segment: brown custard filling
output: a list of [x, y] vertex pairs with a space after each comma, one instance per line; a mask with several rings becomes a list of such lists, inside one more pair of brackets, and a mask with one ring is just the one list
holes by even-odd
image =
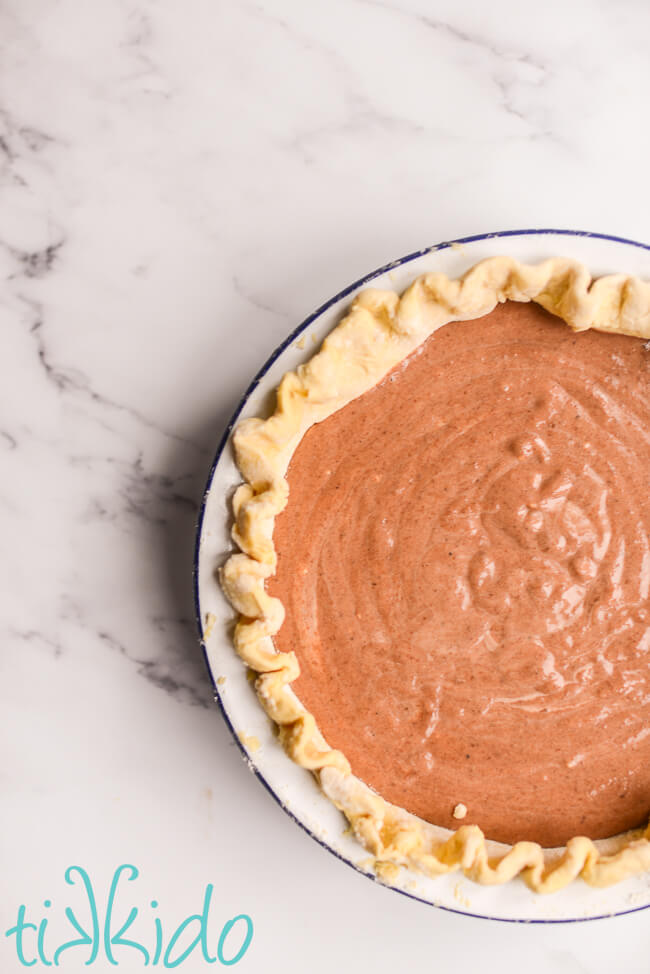
[[555, 847], [577, 834], [599, 839], [645, 823], [650, 809], [650, 489], [650, 354], [641, 340], [589, 331], [578, 334], [535, 304], [507, 303], [481, 319], [445, 325], [376, 387], [313, 428], [303, 438], [289, 467], [290, 500], [274, 527], [279, 567], [267, 587], [286, 607], [286, 621], [274, 641], [279, 651], [296, 651], [302, 673], [292, 686], [331, 746], [344, 752], [354, 773], [386, 799], [435, 824], [456, 829], [453, 808], [461, 802], [469, 809], [462, 824], [477, 823], [488, 837], [510, 843], [524, 838]]

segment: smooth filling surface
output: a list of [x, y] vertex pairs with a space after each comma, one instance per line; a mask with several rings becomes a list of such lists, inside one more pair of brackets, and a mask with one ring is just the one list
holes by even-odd
[[302, 672], [292, 687], [315, 718], [329, 745], [345, 752], [354, 773], [386, 799], [435, 824], [457, 829], [452, 810], [461, 802], [468, 810], [462, 824], [477, 823], [488, 837], [510, 843], [524, 838], [555, 847], [577, 834], [599, 839], [645, 823], [650, 811], [650, 354], [641, 340], [592, 332], [576, 333], [536, 305], [507, 302], [482, 319], [445, 325], [376, 387], [307, 432], [289, 465], [289, 505], [276, 521], [277, 572], [267, 587], [286, 607], [286, 621], [274, 641], [280, 651], [296, 651]]

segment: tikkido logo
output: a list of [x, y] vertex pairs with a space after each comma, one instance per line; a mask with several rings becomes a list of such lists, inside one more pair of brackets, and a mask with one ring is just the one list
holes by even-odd
[[253, 922], [247, 914], [238, 914], [222, 924], [218, 937], [211, 930], [211, 905], [214, 888], [212, 884], [206, 885], [201, 912], [186, 916], [169, 934], [165, 932], [158, 911], [158, 900], [152, 899], [147, 910], [131, 905], [129, 894], [133, 890], [124, 884], [136, 881], [140, 873], [134, 865], [124, 864], [115, 869], [101, 919], [96, 896], [89, 874], [82, 867], [72, 866], [65, 871], [65, 883], [78, 889], [82, 899], [82, 906], [65, 906], [62, 914], [54, 910], [51, 899], [44, 900], [45, 916], [38, 918], [23, 905], [19, 906], [15, 924], [5, 931], [5, 936], [13, 941], [19, 963], [24, 967], [45, 966], [63, 966], [68, 958], [75, 957], [89, 967], [101, 958], [116, 966], [123, 964], [131, 971], [139, 953], [142, 966], [160, 966], [168, 969], [178, 967], [192, 955], [208, 964], [235, 965], [247, 952], [253, 939]]

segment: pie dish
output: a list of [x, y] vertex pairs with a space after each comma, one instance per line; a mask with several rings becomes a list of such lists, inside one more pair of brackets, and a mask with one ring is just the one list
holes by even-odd
[[[644, 833], [630, 832], [606, 851], [587, 838], [572, 836], [560, 854], [546, 853], [537, 842], [517, 841], [496, 863], [489, 858], [483, 835], [477, 825], [463, 825], [444, 841], [436, 828], [381, 797], [351, 773], [346, 754], [327, 745], [312, 715], [290, 689], [300, 670], [294, 653], [278, 652], [272, 641], [281, 632], [283, 606], [265, 590], [275, 571], [274, 522], [287, 503], [286, 471], [291, 458], [310, 427], [343, 410], [348, 403], [368, 393], [448, 322], [473, 321], [490, 313], [498, 302], [534, 302], [578, 331], [591, 327], [599, 331], [650, 338], [650, 288], [637, 279], [615, 276], [592, 282], [588, 271], [574, 261], [556, 258], [531, 267], [500, 256], [476, 266], [458, 282], [433, 274], [419, 280], [399, 299], [395, 293], [371, 291], [359, 295], [350, 313], [325, 342], [321, 351], [299, 373], [287, 376], [279, 387], [277, 411], [270, 420], [247, 420], [234, 435], [238, 462], [246, 483], [236, 493], [234, 503], [236, 520], [233, 536], [241, 551], [230, 558], [221, 572], [225, 594], [241, 615], [234, 638], [239, 655], [259, 676], [256, 689], [267, 712], [278, 725], [285, 749], [300, 764], [316, 772], [325, 793], [347, 816], [356, 835], [370, 851], [385, 875], [402, 865], [433, 875], [460, 869], [481, 883], [502, 883], [521, 872], [531, 888], [541, 892], [557, 890], [579, 875], [593, 885], [606, 885], [650, 867], [650, 844]], [[461, 793], [454, 809], [463, 816]]]

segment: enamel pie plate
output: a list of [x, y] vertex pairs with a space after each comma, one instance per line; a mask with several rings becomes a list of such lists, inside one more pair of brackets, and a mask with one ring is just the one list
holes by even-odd
[[[226, 429], [212, 466], [200, 512], [195, 560], [195, 598], [199, 630], [216, 697], [228, 725], [253, 772], [296, 823], [339, 858], [375, 881], [369, 853], [345, 832], [346, 820], [320, 791], [312, 774], [291, 761], [282, 748], [247, 678], [247, 671], [231, 643], [233, 611], [221, 591], [216, 572], [232, 551], [230, 503], [234, 489], [243, 479], [236, 468], [229, 440], [233, 426], [244, 417], [268, 416], [274, 390], [285, 373], [308, 360], [346, 311], [355, 293], [367, 286], [402, 291], [418, 276], [435, 270], [455, 279], [482, 259], [506, 254], [528, 264], [553, 256], [572, 257], [587, 266], [594, 277], [620, 272], [650, 280], [650, 246], [601, 234], [555, 230], [527, 230], [488, 234], [440, 244], [399, 259], [345, 288], [304, 321], [273, 354], [253, 380]], [[479, 886], [458, 873], [431, 879], [402, 869], [390, 888], [399, 893], [448, 910], [473, 916], [516, 922], [564, 922], [586, 920], [632, 912], [650, 907], [650, 872], [603, 889], [593, 889], [579, 879], [557, 893], [543, 895], [532, 893], [521, 879], [493, 887]]]

